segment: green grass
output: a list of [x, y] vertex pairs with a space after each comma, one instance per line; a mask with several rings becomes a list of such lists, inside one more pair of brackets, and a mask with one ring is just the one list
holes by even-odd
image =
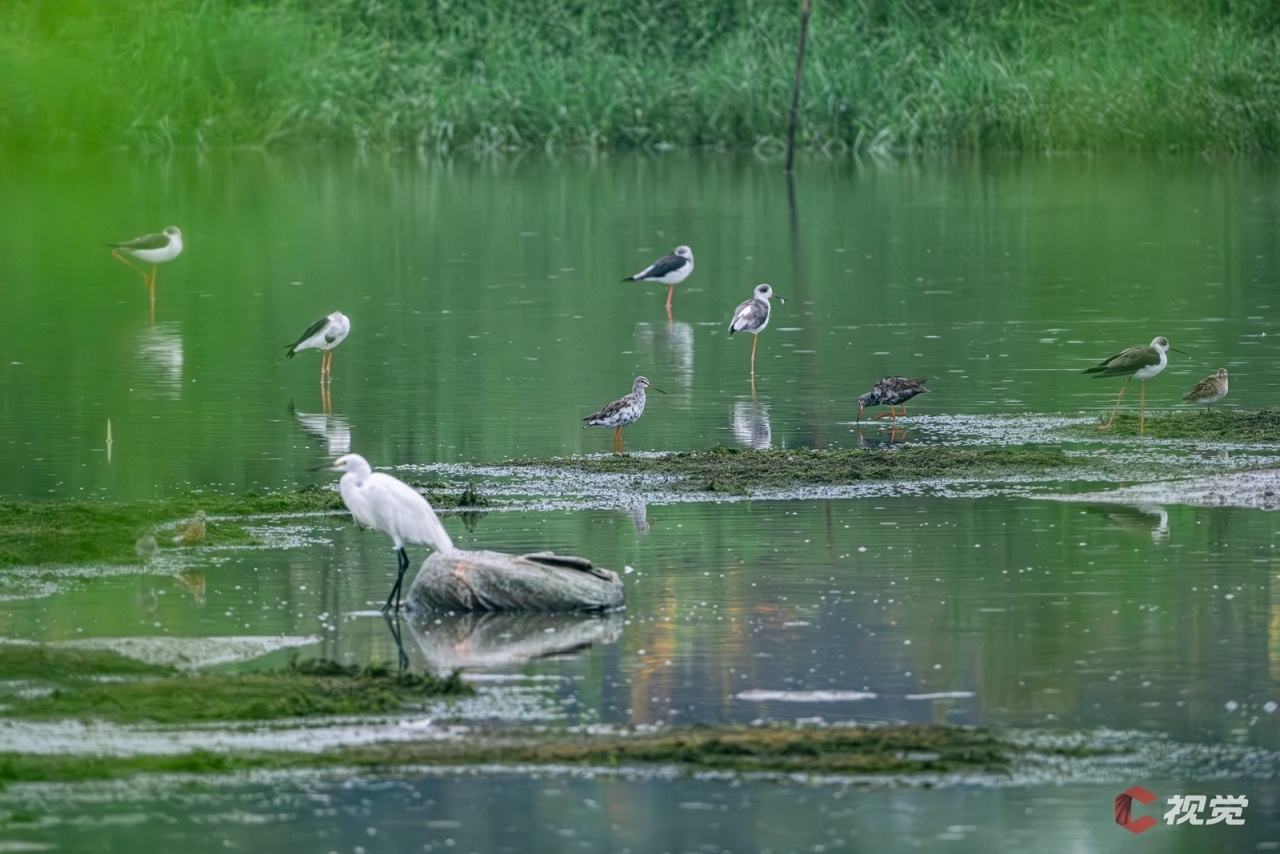
[[[251, 491], [237, 496], [202, 493], [166, 499], [120, 503], [76, 501], [28, 501], [0, 500], [0, 567], [95, 563], [126, 565], [140, 562], [135, 548], [138, 538], [154, 528], [160, 548], [188, 548], [200, 546], [176, 546], [171, 540], [197, 511], [203, 510], [209, 517], [204, 545], [246, 545], [255, 542], [235, 518], [272, 514], [347, 511], [338, 492], [328, 488], [309, 486], [295, 492], [260, 495]], [[461, 493], [446, 492], [447, 486], [439, 483], [423, 484], [415, 482], [435, 507], [482, 507], [489, 501], [468, 483]]]
[[[1280, 410], [1245, 411], [1215, 407], [1202, 410], [1165, 413], [1147, 413], [1145, 420], [1145, 436], [1150, 438], [1237, 442], [1280, 443]], [[1112, 436], [1135, 437], [1139, 435], [1140, 423], [1138, 414], [1124, 412], [1117, 414], [1108, 433]], [[1107, 417], [1101, 416], [1103, 424]]]
[[[533, 3], [371, 0], [28, 0], [0, 5], [0, 144], [24, 147], [128, 148], [145, 151], [232, 146], [356, 145], [438, 152], [673, 146], [708, 146], [777, 151], [784, 136], [800, 4], [788, 0], [610, 0]], [[1280, 5], [1268, 0], [1050, 0], [1031, 4], [986, 0], [817, 0], [811, 23], [798, 137], [806, 147], [837, 153], [850, 150], [1159, 150], [1243, 152], [1280, 150]]]
[[656, 474], [679, 479], [665, 484], [666, 489], [690, 492], [726, 492], [740, 495], [757, 488], [783, 488], [800, 485], [844, 485], [867, 481], [903, 480], [953, 477], [984, 478], [1067, 466], [1068, 459], [1061, 451], [1009, 449], [977, 450], [942, 447], [905, 447], [888, 450], [814, 450], [805, 448], [761, 451], [716, 447], [704, 452], [686, 452], [643, 457], [627, 456], [558, 459], [547, 461], [512, 461], [505, 465], [582, 471], [591, 474]]
[[[232, 722], [335, 715], [385, 714], [395, 712], [430, 698], [469, 695], [474, 691], [454, 673], [444, 678], [428, 674], [397, 673], [384, 666], [354, 667], [328, 661], [303, 661], [277, 671], [242, 674], [181, 674], [161, 668], [142, 669], [108, 657], [85, 664], [85, 652], [26, 646], [4, 647], [0, 660], [23, 658], [48, 665], [45, 673], [28, 675], [29, 680], [54, 687], [46, 697], [7, 697], [0, 716], [30, 720], [105, 720], [120, 723], [181, 724], [195, 722]], [[92, 675], [144, 675], [152, 677], [127, 680], [98, 681], [87, 678]], [[96, 674], [88, 670], [94, 663], [101, 668]]]

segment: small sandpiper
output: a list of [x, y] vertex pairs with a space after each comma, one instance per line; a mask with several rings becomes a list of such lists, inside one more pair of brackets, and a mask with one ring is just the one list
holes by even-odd
[[341, 312], [336, 311], [312, 323], [297, 341], [287, 346], [287, 357], [292, 358], [299, 350], [318, 349], [322, 351], [322, 357], [320, 378], [322, 383], [331, 378], [332, 351], [348, 336], [350, 329], [350, 320]]
[[1184, 401], [1201, 404], [1208, 407], [1222, 400], [1228, 392], [1228, 370], [1224, 367], [1219, 369], [1216, 373], [1200, 381], [1183, 397]]
[[901, 405], [902, 415], [906, 416], [905, 402], [919, 394], [930, 391], [923, 386], [927, 382], [927, 378], [910, 379], [899, 376], [887, 376], [875, 383], [872, 391], [862, 395], [858, 399], [859, 410], [855, 421], [859, 421], [863, 410], [866, 406], [879, 405], [890, 405], [890, 412], [875, 416], [876, 419], [891, 417], [891, 424], [896, 423], [896, 406]]
[[694, 269], [694, 258], [691, 249], [687, 246], [682, 245], [675, 248], [672, 254], [664, 256], [638, 273], [623, 279], [622, 281], [637, 281], [658, 282], [669, 285], [669, 289], [665, 307], [670, 314], [675, 285], [685, 280]]
[[185, 529], [179, 534], [173, 537], [173, 542], [178, 544], [189, 545], [204, 541], [206, 534], [206, 525], [207, 517], [204, 510], [198, 510], [195, 516]]
[[770, 298], [775, 297], [782, 303], [787, 302], [784, 298], [773, 292], [770, 284], [760, 284], [755, 288], [753, 298], [743, 302], [736, 309], [728, 329], [730, 337], [734, 332], [747, 331], [756, 336], [753, 342], [751, 361], [751, 372], [754, 376], [754, 362], [759, 333], [767, 327], [770, 317]]
[[1167, 338], [1160, 336], [1153, 339], [1150, 345], [1130, 347], [1095, 366], [1087, 369], [1082, 373], [1092, 373], [1100, 377], [1127, 375], [1126, 383], [1122, 387], [1115, 407], [1106, 425], [1099, 425], [1099, 429], [1106, 430], [1110, 428], [1121, 400], [1129, 382], [1134, 378], [1141, 380], [1140, 427], [1140, 436], [1144, 435], [1145, 421], [1145, 381], [1160, 373], [1167, 366], [1167, 351], [1172, 349], [1176, 352], [1187, 354], [1170, 346]]
[[[183, 238], [180, 230], [174, 226], [168, 226], [159, 234], [149, 234], [127, 241], [109, 244], [113, 256], [140, 274], [149, 289], [152, 315], [154, 320], [155, 296], [155, 282], [157, 265], [176, 259], [183, 252]], [[131, 256], [152, 265], [149, 272], [141, 270], [128, 260], [125, 255]]]
[[661, 393], [666, 393], [652, 385], [643, 375], [635, 379], [631, 393], [610, 403], [597, 412], [582, 419], [588, 423], [584, 427], [598, 426], [615, 428], [611, 452], [625, 454], [623, 442], [623, 428], [637, 421], [644, 412], [646, 398], [645, 389], [650, 388]]

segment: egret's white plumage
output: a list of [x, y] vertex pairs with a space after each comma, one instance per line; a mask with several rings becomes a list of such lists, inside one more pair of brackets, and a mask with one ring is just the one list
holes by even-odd
[[322, 382], [331, 375], [332, 350], [338, 346], [348, 335], [351, 327], [350, 320], [341, 311], [336, 311], [312, 323], [298, 340], [287, 346], [287, 357], [291, 358], [299, 351], [309, 349], [318, 349], [322, 351], [321, 375]]
[[398, 578], [383, 610], [389, 610], [394, 602], [398, 610], [404, 573], [409, 563], [404, 547], [406, 543], [426, 545], [440, 552], [449, 553], [456, 549], [439, 519], [425, 498], [410, 486], [387, 474], [373, 471], [365, 458], [353, 453], [341, 457], [322, 469], [343, 472], [339, 487], [343, 500], [357, 522], [391, 537], [398, 557]]

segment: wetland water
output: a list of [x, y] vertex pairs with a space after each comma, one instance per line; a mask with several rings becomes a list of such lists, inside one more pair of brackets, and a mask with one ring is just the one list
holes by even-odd
[[[659, 778], [598, 780], [558, 774], [247, 780], [222, 787], [11, 787], [4, 840], [90, 850], [83, 828], [110, 826], [98, 850], [122, 850], [163, 835], [177, 846], [278, 850], [257, 827], [313, 835], [316, 850], [405, 850], [405, 842], [483, 851], [525, 845], [518, 828], [537, 828], [539, 850], [653, 850], [715, 844], [734, 850], [884, 849], [885, 837], [979, 851], [1067, 838], [1082, 850], [1267, 845], [1280, 839], [1275, 759], [1280, 741], [1280, 568], [1273, 515], [1254, 509], [1062, 502], [1045, 498], [1158, 475], [1220, 472], [1277, 455], [1275, 447], [1147, 443], [1089, 435], [1122, 384], [1078, 373], [1120, 349], [1164, 334], [1180, 350], [1147, 390], [1148, 407], [1165, 411], [1219, 365], [1232, 371], [1226, 408], [1268, 409], [1280, 394], [1275, 339], [1280, 190], [1273, 164], [1087, 159], [805, 165], [797, 174], [794, 229], [777, 166], [719, 156], [476, 163], [241, 156], [200, 161], [34, 160], [16, 164], [1, 190], [0, 245], [10, 323], [0, 351], [2, 497], [120, 501], [190, 493], [289, 490], [334, 479], [308, 470], [350, 449], [408, 480], [467, 482], [511, 502], [466, 527], [455, 514], [444, 521], [459, 547], [578, 553], [625, 574], [628, 609], [606, 619], [485, 620], [432, 616], [405, 629], [414, 668], [466, 665], [482, 695], [434, 717], [606, 725], [781, 720], [927, 721], [1114, 734], [1120, 744], [1146, 744], [1131, 763], [940, 791], [874, 790]], [[395, 565], [387, 540], [334, 515], [254, 520], [259, 547], [163, 549], [149, 568], [24, 567], [0, 573], [6, 639], [107, 644], [131, 639], [221, 639], [213, 654], [235, 659], [225, 639], [287, 637], [305, 652], [353, 663], [394, 659], [395, 646], [377, 612]], [[609, 430], [582, 430], [580, 418], [627, 391], [638, 373], [662, 388], [625, 439], [635, 453], [731, 447], [853, 447], [880, 442], [1066, 447], [1082, 469], [1007, 483], [922, 484], [683, 501], [639, 480], [586, 481], [484, 468], [502, 460], [607, 452]], [[1110, 799], [1133, 783], [1163, 793], [1249, 794], [1246, 827], [1158, 827], [1137, 840], [1112, 823]], [[183, 228], [187, 251], [159, 271], [154, 323], [138, 276], [112, 260], [103, 244], [174, 223]], [[932, 392], [912, 401], [905, 436], [853, 425], [857, 396], [888, 372], [928, 377]], [[331, 396], [321, 399], [316, 353], [285, 360], [283, 350], [313, 319], [337, 309], [352, 317], [352, 334], [335, 353]], [[786, 298], [759, 341], [755, 400], [747, 371], [751, 341], [724, 335], [730, 312], [762, 281]], [[665, 286], [618, 282], [679, 243], [692, 246], [698, 266], [664, 313]], [[32, 749], [30, 730], [0, 729], [3, 750]], [[1104, 477], [1087, 465], [1115, 459], [1135, 475]], [[233, 666], [278, 666], [288, 649]]]

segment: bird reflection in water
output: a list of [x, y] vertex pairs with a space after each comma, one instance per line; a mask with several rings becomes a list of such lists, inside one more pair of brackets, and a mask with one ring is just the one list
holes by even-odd
[[206, 580], [203, 573], [196, 570], [186, 569], [176, 573], [171, 577], [190, 594], [197, 608], [204, 608], [206, 601]]
[[136, 359], [145, 379], [142, 386], [172, 400], [181, 398], [184, 356], [180, 325], [174, 321], [144, 327], [137, 336]]
[[736, 401], [733, 409], [731, 426], [735, 441], [740, 445], [756, 450], [767, 450], [772, 447], [771, 428], [768, 407], [753, 401]]
[[351, 431], [350, 424], [344, 416], [332, 414], [328, 411], [321, 413], [309, 413], [298, 411], [291, 402], [290, 411], [296, 421], [307, 434], [323, 443], [328, 455], [337, 457], [349, 453], [351, 445]]
[[638, 323], [635, 330], [636, 352], [644, 357], [638, 361], [647, 364], [655, 364], [662, 367], [662, 376], [675, 376], [677, 384], [688, 386], [692, 383], [694, 362], [694, 334], [692, 325], [682, 322], [670, 322], [663, 324]]
[[647, 506], [643, 500], [637, 500], [630, 507], [628, 511], [629, 515], [632, 520], [634, 527], [635, 533], [647, 533], [652, 526], [653, 522], [647, 519]]
[[906, 428], [881, 427], [879, 433], [888, 433], [888, 438], [866, 438], [860, 426], [857, 430], [857, 437], [858, 447], [864, 449], [881, 449], [888, 448], [905, 441], [907, 433]]
[[1169, 538], [1169, 521], [1168, 512], [1160, 505], [1149, 504], [1131, 505], [1110, 505], [1098, 508], [1115, 527], [1121, 530], [1137, 533], [1148, 533], [1155, 544], [1167, 543]]

